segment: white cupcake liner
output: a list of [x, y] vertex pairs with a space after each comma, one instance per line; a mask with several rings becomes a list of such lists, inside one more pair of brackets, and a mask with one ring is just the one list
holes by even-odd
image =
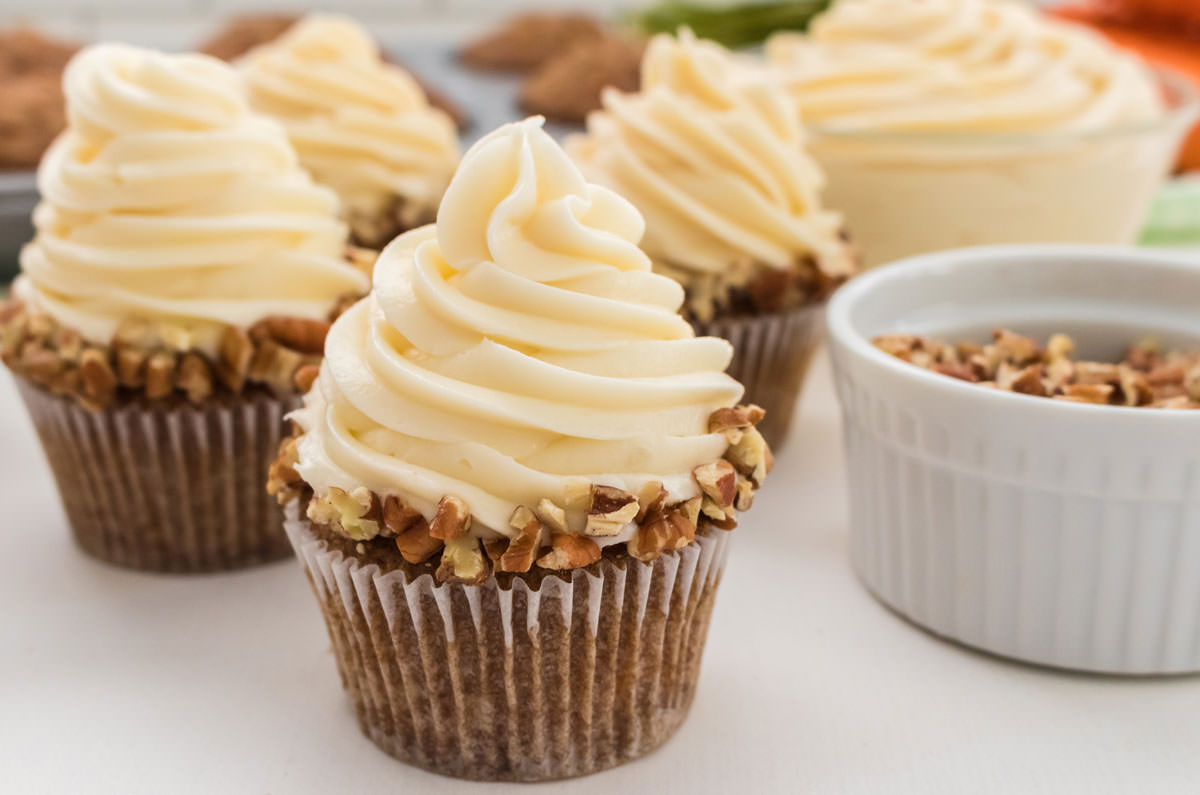
[[734, 356], [727, 372], [746, 387], [744, 402], [758, 404], [766, 410], [766, 416], [758, 428], [773, 450], [781, 447], [787, 436], [809, 366], [824, 337], [824, 305], [813, 305], [772, 314], [716, 319], [706, 322], [692, 322], [697, 336], [716, 336], [727, 340], [734, 346]]
[[284, 415], [298, 404], [297, 398], [277, 399], [262, 392], [217, 399], [202, 404], [141, 402], [91, 412], [69, 397], [53, 395], [22, 377], [14, 375], [55, 477], [69, 523], [79, 546], [98, 559], [129, 568], [173, 572], [200, 572], [233, 569], [286, 557], [291, 551], [282, 527], [282, 512], [265, 490], [266, 475], [285, 430]]
[[550, 780], [587, 774], [640, 757], [666, 741], [683, 721], [691, 704], [715, 594], [728, 550], [728, 532], [704, 530], [689, 547], [645, 565], [631, 558], [605, 558], [589, 567], [562, 574], [515, 576], [501, 585], [494, 576], [479, 586], [439, 584], [427, 572], [416, 576], [346, 556], [319, 539], [293, 503], [287, 507], [286, 529], [325, 615], [343, 683], [354, 702], [362, 731], [384, 751], [406, 762], [446, 775], [483, 780]]

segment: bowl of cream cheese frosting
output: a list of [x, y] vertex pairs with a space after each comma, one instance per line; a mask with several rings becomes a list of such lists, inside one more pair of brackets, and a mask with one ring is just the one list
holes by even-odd
[[1153, 200], [1198, 109], [1196, 89], [1182, 77], [1156, 70], [1085, 29], [1040, 15], [1035, 8], [1008, 0], [839, 0], [803, 34], [778, 34], [767, 45], [767, 57], [780, 72], [810, 131], [810, 150], [827, 173], [826, 202], [844, 213], [869, 266], [919, 253], [979, 244], [1015, 242], [1131, 243], [1135, 241]]

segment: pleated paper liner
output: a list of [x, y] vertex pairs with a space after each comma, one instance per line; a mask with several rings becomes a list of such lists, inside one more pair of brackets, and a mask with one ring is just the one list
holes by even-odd
[[734, 357], [727, 372], [746, 387], [744, 402], [758, 404], [766, 410], [766, 416], [758, 428], [772, 448], [778, 450], [786, 439], [810, 363], [824, 336], [824, 304], [819, 304], [771, 314], [716, 319], [706, 322], [693, 322], [697, 335], [722, 337], [734, 346]]
[[266, 474], [285, 429], [284, 415], [298, 404], [297, 398], [278, 399], [262, 391], [213, 398], [203, 404], [130, 402], [99, 411], [87, 410], [68, 397], [56, 396], [20, 376], [14, 375], [49, 460], [73, 534], [80, 547], [96, 558], [127, 568], [169, 572], [201, 572], [235, 569], [287, 557], [291, 550], [282, 526], [282, 511], [265, 491]]
[[294, 503], [288, 506], [287, 532], [308, 575], [327, 622], [343, 683], [354, 703], [361, 730], [381, 749], [403, 761], [441, 774], [479, 780], [542, 781], [585, 775], [641, 757], [668, 740], [685, 718], [692, 700], [713, 604], [729, 544], [728, 532], [703, 528], [690, 546], [646, 564], [624, 555], [607, 555], [589, 567], [569, 572], [493, 577], [478, 586], [438, 584], [428, 572], [405, 564], [369, 563], [320, 539]]

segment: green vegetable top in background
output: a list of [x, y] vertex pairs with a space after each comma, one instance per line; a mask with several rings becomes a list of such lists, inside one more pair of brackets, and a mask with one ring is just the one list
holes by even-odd
[[782, 30], [805, 30], [812, 19], [829, 5], [830, 0], [779, 0], [775, 2], [763, 1], [718, 6], [705, 3], [676, 2], [668, 0], [634, 15], [631, 20], [636, 27], [649, 34], [664, 32], [673, 33], [681, 26], [688, 26], [699, 37], [714, 40], [728, 47], [742, 47], [760, 43], [773, 33]]

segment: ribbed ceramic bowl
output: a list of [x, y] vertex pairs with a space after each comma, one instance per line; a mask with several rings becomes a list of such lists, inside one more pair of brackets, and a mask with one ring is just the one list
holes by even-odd
[[889, 607], [935, 633], [999, 655], [1065, 668], [1129, 675], [1200, 671], [1200, 411], [1139, 409], [1068, 403], [992, 390], [931, 373], [884, 354], [870, 343], [876, 335], [899, 332], [984, 340], [999, 325], [1039, 338], [1060, 330], [1075, 336], [1082, 356], [1115, 361], [1129, 344], [1149, 332], [1171, 345], [1200, 345], [1200, 258], [1120, 247], [1035, 245], [966, 249], [919, 256], [865, 274], [835, 294], [827, 314], [837, 386], [843, 409], [850, 490], [853, 564], [866, 586]]

